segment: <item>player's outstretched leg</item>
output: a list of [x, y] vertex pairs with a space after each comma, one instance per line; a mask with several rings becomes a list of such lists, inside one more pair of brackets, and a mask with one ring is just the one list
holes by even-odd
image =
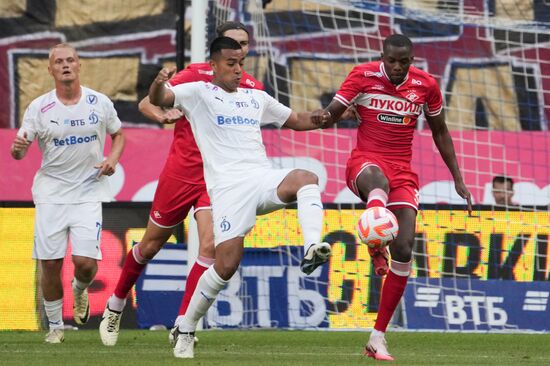
[[369, 341], [365, 347], [364, 354], [369, 357], [373, 358], [376, 360], [393, 361], [394, 359], [389, 352], [387, 347], [387, 343], [384, 336], [385, 332], [380, 332], [374, 329], [372, 333], [371, 333]]
[[[309, 274], [313, 272], [317, 267], [325, 263], [329, 260], [331, 253], [331, 247], [328, 243], [324, 243], [320, 241], [323, 222], [323, 208], [319, 186], [316, 184], [304, 184], [296, 193], [296, 197], [298, 209], [298, 217], [305, 243], [304, 252], [304, 256], [300, 265], [302, 272]], [[296, 171], [296, 176], [303, 182], [317, 182], [317, 178], [314, 174], [307, 172], [301, 174]]]
[[88, 292], [87, 287], [88, 289], [89, 284], [83, 283], [75, 278], [74, 278], [72, 282], [73, 302], [73, 317], [76, 323], [80, 325], [85, 324], [89, 320], [90, 314], [90, 308]]
[[310, 274], [319, 266], [325, 263], [329, 260], [331, 253], [331, 248], [330, 244], [326, 243], [321, 243], [317, 244], [312, 244], [305, 250], [305, 254], [301, 262], [300, 267], [302, 271], [306, 274]]

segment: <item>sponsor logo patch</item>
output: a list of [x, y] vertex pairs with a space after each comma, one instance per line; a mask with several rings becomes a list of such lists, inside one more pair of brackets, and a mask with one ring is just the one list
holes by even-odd
[[384, 123], [408, 125], [411, 121], [411, 117], [405, 116], [390, 115], [384, 114], [378, 114], [377, 116], [377, 120]]

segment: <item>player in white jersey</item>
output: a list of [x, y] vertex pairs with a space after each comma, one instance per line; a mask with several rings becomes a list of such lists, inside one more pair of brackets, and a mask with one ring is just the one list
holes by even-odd
[[[64, 327], [62, 315], [63, 289], [61, 281], [61, 271], [69, 237], [72, 245], [72, 260], [75, 267], [72, 287], [74, 300], [73, 311], [74, 320], [78, 324], [87, 323], [89, 315], [88, 287], [97, 273], [97, 260], [101, 260], [100, 239], [102, 223], [102, 211], [101, 202], [110, 200], [111, 196], [107, 177], [113, 174], [124, 147], [124, 140], [119, 119], [112, 103], [105, 95], [80, 85], [80, 62], [76, 50], [68, 44], [59, 44], [50, 49], [48, 70], [55, 82], [55, 89], [35, 99], [26, 110], [21, 127], [11, 147], [11, 154], [16, 160], [23, 159], [33, 141], [37, 140], [43, 157], [41, 166], [35, 176], [32, 189], [35, 206], [35, 226], [33, 258], [39, 260], [41, 269], [40, 281], [49, 328], [45, 341], [49, 343], [60, 343], [64, 341]], [[112, 148], [105, 161], [103, 156], [106, 133], [112, 137]]]
[[193, 339], [198, 320], [204, 315], [220, 291], [236, 271], [242, 258], [244, 237], [254, 226], [257, 214], [264, 214], [281, 208], [292, 202], [297, 201], [299, 219], [304, 239], [305, 255], [300, 268], [308, 274], [329, 258], [331, 250], [329, 243], [321, 243], [321, 235], [323, 212], [317, 175], [301, 169], [273, 169], [267, 158], [261, 135], [260, 126], [268, 124], [287, 127], [296, 130], [309, 130], [319, 128], [312, 122], [310, 113], [296, 113], [278, 102], [263, 91], [238, 88], [242, 75], [243, 51], [237, 41], [226, 37], [218, 37], [210, 45], [211, 65], [214, 72], [212, 83], [200, 82], [181, 84], [169, 89], [163, 84], [173, 75], [174, 69], [162, 69], [151, 86], [149, 96], [151, 103], [163, 107], [176, 107], [184, 111], [190, 123], [204, 162], [205, 181], [212, 204], [215, 243], [216, 247], [215, 262], [202, 276], [192, 297], [186, 314], [178, 324], [177, 339], [173, 354], [180, 358], [193, 358]]

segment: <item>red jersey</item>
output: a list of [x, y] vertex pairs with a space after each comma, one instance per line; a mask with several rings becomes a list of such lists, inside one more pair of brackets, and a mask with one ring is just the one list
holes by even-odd
[[355, 105], [361, 121], [358, 129], [357, 140], [357, 145], [354, 151], [388, 157], [395, 163], [409, 165], [412, 159], [412, 142], [417, 119], [423, 110], [427, 116], [436, 116], [442, 112], [442, 95], [435, 79], [429, 74], [413, 66], [409, 67], [408, 74], [400, 85], [393, 85], [386, 73], [382, 61], [376, 61], [356, 66], [347, 77], [336, 94], [334, 98], [346, 106]]
[[[185, 116], [175, 123], [174, 133], [174, 137], [164, 169], [162, 173], [170, 177], [175, 178], [188, 183], [197, 184], [204, 184], [203, 163], [201, 155], [193, 135], [190, 125]], [[209, 63], [196, 63], [190, 65], [172, 77], [168, 83], [172, 86], [184, 83], [200, 81], [210, 82], [213, 78], [213, 73]], [[247, 88], [264, 89], [263, 84], [247, 73], [243, 71], [240, 87]]]

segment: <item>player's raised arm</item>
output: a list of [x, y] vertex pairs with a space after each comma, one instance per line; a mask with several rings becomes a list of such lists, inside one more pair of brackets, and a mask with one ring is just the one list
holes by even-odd
[[149, 91], [149, 99], [150, 103], [156, 106], [163, 107], [172, 107], [174, 104], [174, 93], [164, 85], [172, 76], [176, 71], [175, 67], [170, 68], [164, 68], [160, 71], [155, 79], [151, 85]]
[[174, 123], [184, 116], [184, 114], [181, 110], [173, 108], [165, 110], [152, 104], [149, 100], [149, 96], [145, 96], [138, 105], [138, 108], [141, 113], [148, 118], [156, 122], [163, 124], [170, 124]]
[[467, 201], [469, 216], [472, 212], [471, 195], [463, 180], [457, 161], [453, 143], [446, 124], [443, 110], [441, 113], [435, 116], [430, 116], [426, 115], [426, 119], [432, 132], [432, 137], [444, 161], [452, 175], [454, 180], [455, 188], [458, 194]]

